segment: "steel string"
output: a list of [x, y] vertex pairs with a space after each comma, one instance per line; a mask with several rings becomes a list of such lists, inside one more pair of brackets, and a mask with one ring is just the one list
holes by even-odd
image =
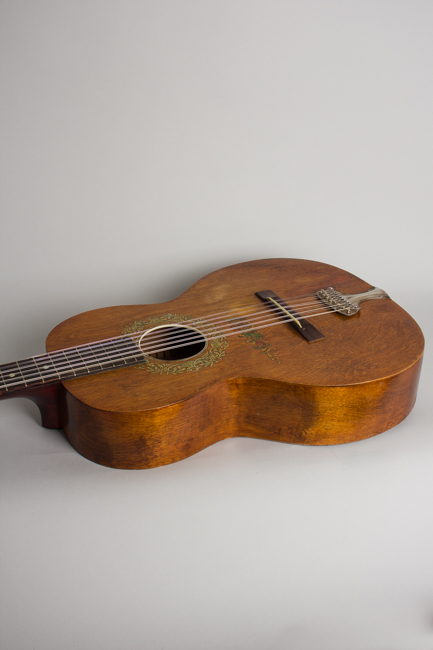
[[[69, 368], [74, 369], [64, 353], [70, 350], [77, 352], [85, 366], [85, 361], [92, 361], [90, 365], [95, 366], [95, 359], [107, 364], [106, 355], [110, 359], [119, 360], [124, 358], [126, 349], [114, 355], [103, 350], [102, 354], [95, 353], [93, 348], [106, 342], [112, 344], [118, 341], [127, 343], [139, 339], [148, 332], [152, 330], [151, 326], [150, 328], [129, 334], [70, 347], [22, 360], [24, 362], [20, 366], [20, 361], [15, 362], [21, 374], [25, 372], [27, 376], [34, 373], [34, 366], [24, 363], [32, 359], [35, 364], [35, 359], [42, 359], [46, 357], [56, 366], [55, 357], [63, 356], [65, 357], [57, 367], [60, 369]], [[151, 346], [162, 344], [166, 341], [166, 336], [158, 337], [160, 329], [168, 329], [177, 327], [187, 329], [192, 327], [196, 324], [201, 326], [200, 333], [205, 334], [216, 327], [220, 327], [238, 319], [243, 318], [243, 314], [237, 313], [235, 315], [231, 309], [227, 312], [235, 317], [227, 321], [221, 318], [210, 319], [201, 317], [190, 321], [185, 321], [181, 323], [168, 323], [157, 326], [158, 332], [150, 333], [144, 350], [137, 346], [137, 350], [145, 353], [151, 350]], [[249, 315], [250, 321], [247, 326], [257, 321], [257, 315], [274, 313], [280, 316], [280, 323], [282, 316], [279, 307], [271, 305], [263, 305], [263, 308], [257, 310]], [[200, 334], [194, 338], [190, 333], [187, 339], [182, 338], [184, 333], [169, 337], [171, 341], [181, 342], [186, 341], [191, 342], [201, 340]], [[297, 306], [304, 305], [317, 305], [317, 309], [305, 312], [304, 316], [311, 315], [318, 309], [322, 307], [322, 303], [318, 300], [308, 303], [298, 303]], [[88, 354], [80, 354], [80, 351], [84, 351]], [[260, 323], [265, 323], [268, 321], [260, 321]], [[81, 365], [77, 365], [76, 368], [79, 369]], [[97, 360], [96, 365], [101, 365]], [[249, 307], [246, 311], [252, 311]], [[223, 320], [223, 324], [217, 322]], [[174, 345], [168, 349], [173, 349]], [[36, 369], [39, 370], [36, 364]]]
[[[294, 322], [290, 317], [283, 316], [256, 322], [255, 325], [241, 329], [237, 328], [233, 331], [228, 330], [205, 337], [207, 341], [212, 341], [221, 338], [243, 334], [243, 333], [274, 326], [281, 324]], [[135, 348], [140, 354], [147, 355], [187, 346], [194, 342], [202, 341], [203, 335], [196, 333], [187, 339], [182, 339], [174, 345], [154, 350], [152, 345], [150, 350], [143, 351], [137, 347]], [[44, 379], [48, 380], [52, 379], [62, 381], [60, 374], [63, 372], [70, 372], [69, 368], [73, 369], [71, 363], [56, 366], [59, 371], [52, 374], [44, 374]], [[116, 367], [103, 368], [102, 364], [112, 363], [110, 360], [105, 360], [100, 355], [99, 359], [102, 363], [92, 361], [88, 366], [93, 367], [99, 366], [102, 372], [116, 369]], [[298, 317], [298, 320], [304, 320], [307, 316], [313, 317], [331, 313], [339, 310], [332, 308], [328, 308], [320, 313], [310, 312]], [[124, 355], [119, 353], [114, 359], [124, 360], [130, 358], [134, 358], [134, 354]], [[4, 383], [6, 390], [15, 386], [22, 385], [23, 380], [7, 384]], [[35, 381], [36, 385], [40, 385], [46, 382], [38, 380], [30, 379], [27, 370], [26, 375], [29, 381]], [[128, 363], [128, 365], [137, 365], [141, 362], [136, 360], [132, 363]], [[89, 347], [100, 342], [96, 342], [83, 346], [76, 347]], [[51, 355], [46, 354], [35, 357], [38, 358], [44, 358]], [[52, 355], [59, 355], [63, 351], [54, 351]], [[82, 370], [82, 367], [76, 366], [77, 371]], [[74, 377], [68, 377], [63, 380], [72, 379]], [[76, 348], [65, 348], [75, 350]], [[94, 354], [95, 359], [99, 358]], [[24, 375], [21, 371], [21, 373], [24, 380]]]

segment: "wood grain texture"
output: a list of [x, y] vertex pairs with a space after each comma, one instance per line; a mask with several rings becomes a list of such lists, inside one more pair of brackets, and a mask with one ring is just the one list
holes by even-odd
[[[214, 365], [178, 375], [154, 374], [136, 366], [63, 382], [64, 389], [59, 398], [62, 424], [71, 443], [80, 454], [98, 463], [118, 468], [149, 468], [180, 460], [224, 438], [235, 436], [246, 436], [302, 444], [339, 444], [369, 437], [393, 427], [408, 415], [415, 401], [424, 343], [422, 333], [413, 319], [390, 299], [363, 302], [359, 313], [349, 318], [332, 312], [313, 320], [326, 338], [311, 345], [285, 325], [263, 329], [262, 334], [276, 352], [274, 358], [262, 353], [239, 334], [229, 337], [225, 356]], [[274, 259], [243, 263], [222, 269], [206, 276], [175, 300], [163, 304], [126, 306], [94, 310], [74, 317], [57, 326], [48, 337], [47, 350], [52, 351], [119, 335], [132, 322], [166, 314], [180, 314], [198, 317], [225, 310], [261, 303], [254, 293], [267, 287], [283, 298], [307, 294], [328, 286], [347, 294], [369, 290], [370, 285], [349, 273], [328, 265], [304, 260]]]

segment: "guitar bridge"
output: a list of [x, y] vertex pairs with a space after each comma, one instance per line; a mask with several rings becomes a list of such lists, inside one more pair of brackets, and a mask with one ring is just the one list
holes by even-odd
[[[326, 337], [295, 310], [270, 289], [265, 291], [257, 292], [255, 295], [271, 307], [280, 316], [285, 319], [286, 324], [300, 334], [309, 343], [324, 339]], [[279, 309], [275, 310], [275, 305]]]

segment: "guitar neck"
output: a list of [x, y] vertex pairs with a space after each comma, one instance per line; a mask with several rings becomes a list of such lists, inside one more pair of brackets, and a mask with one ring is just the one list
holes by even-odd
[[29, 358], [6, 364], [0, 365], [0, 394], [14, 392], [93, 374], [105, 372], [118, 368], [142, 363], [146, 358], [131, 338], [123, 337], [101, 342], [69, 348]]

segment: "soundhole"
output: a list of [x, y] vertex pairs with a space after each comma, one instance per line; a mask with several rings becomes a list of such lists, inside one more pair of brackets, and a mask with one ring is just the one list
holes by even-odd
[[206, 348], [207, 342], [204, 336], [197, 330], [191, 327], [176, 325], [168, 325], [153, 328], [147, 332], [140, 338], [139, 347], [146, 356], [156, 359], [166, 361], [176, 361], [189, 359], [197, 355]]

